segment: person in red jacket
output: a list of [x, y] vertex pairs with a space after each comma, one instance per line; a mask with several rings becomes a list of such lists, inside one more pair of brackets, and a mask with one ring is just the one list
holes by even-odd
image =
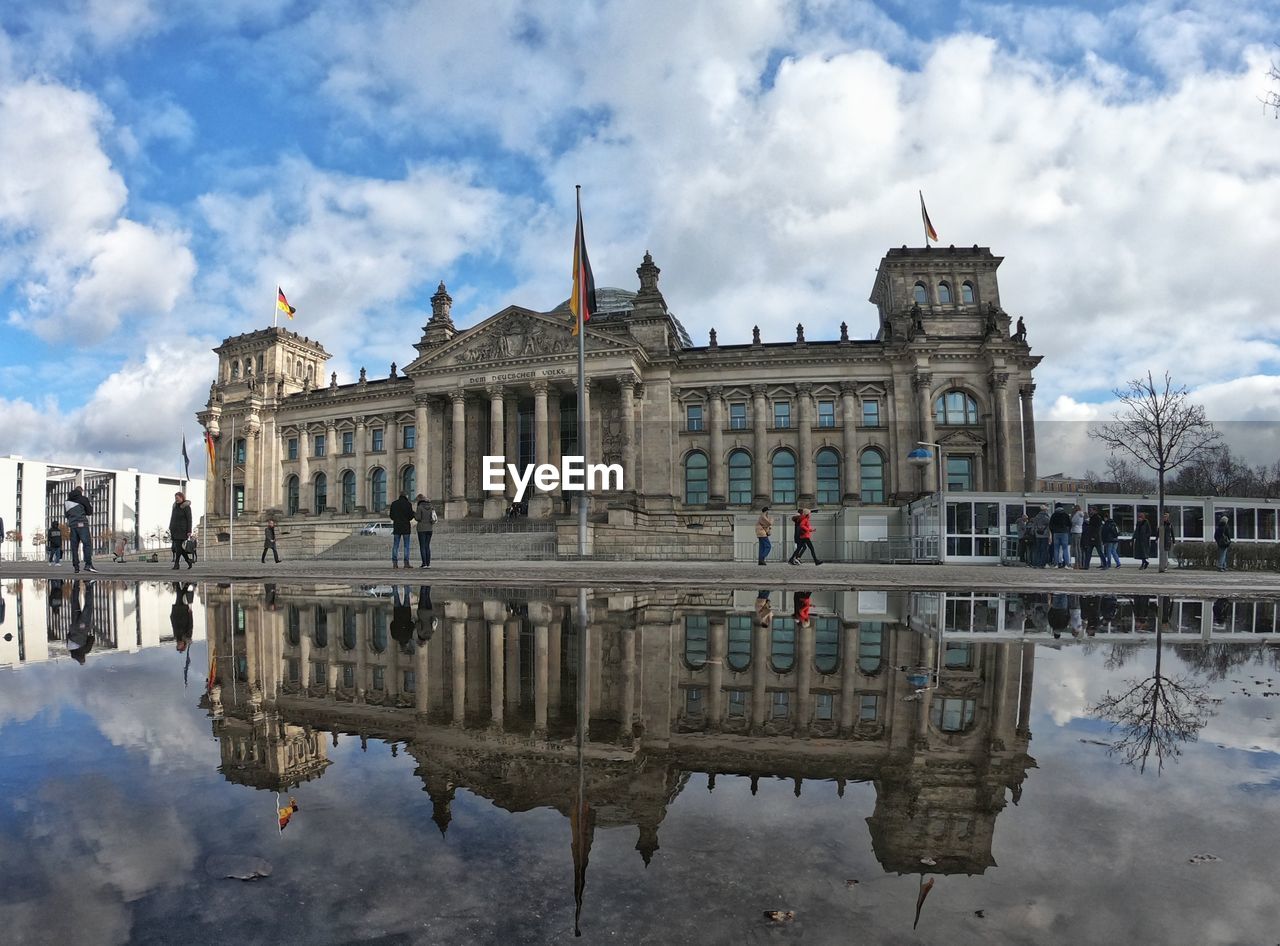
[[807, 548], [815, 565], [823, 564], [818, 559], [812, 541], [813, 529], [810, 514], [810, 510], [800, 507], [792, 518], [795, 534], [795, 549], [789, 560], [790, 564], [797, 565]]

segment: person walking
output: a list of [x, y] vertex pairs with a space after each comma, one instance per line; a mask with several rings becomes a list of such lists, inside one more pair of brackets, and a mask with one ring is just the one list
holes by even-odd
[[1109, 512], [1103, 516], [1100, 536], [1101, 536], [1103, 567], [1121, 567], [1118, 550], [1119, 528]]
[[83, 552], [84, 570], [91, 573], [97, 572], [92, 563], [92, 540], [90, 532], [89, 518], [92, 514], [92, 504], [79, 485], [75, 485], [70, 491], [64, 506], [67, 523], [70, 530], [71, 555], [74, 573], [79, 573], [81, 564], [81, 552]]
[[791, 565], [798, 565], [805, 551], [809, 551], [811, 558], [816, 566], [823, 564], [817, 557], [812, 540], [813, 528], [809, 509], [800, 507], [792, 518], [795, 528], [795, 541], [796, 547], [789, 560]]
[[169, 529], [173, 559], [172, 568], [176, 571], [179, 567], [179, 558], [186, 561], [188, 569], [192, 568], [194, 563], [187, 549], [187, 543], [192, 534], [192, 513], [191, 506], [182, 492], [177, 492], [171, 512]]
[[264, 530], [264, 544], [261, 557], [261, 562], [265, 564], [265, 557], [268, 551], [272, 553], [276, 564], [280, 563], [280, 558], [277, 547], [276, 540], [276, 524], [274, 518], [269, 518]]
[[1076, 504], [1071, 515], [1071, 529], [1070, 538], [1072, 563], [1074, 568], [1078, 569], [1082, 567], [1082, 541], [1085, 518], [1084, 512], [1079, 504]]
[[398, 497], [390, 506], [389, 513], [393, 526], [392, 562], [393, 568], [397, 567], [397, 552], [399, 547], [403, 545], [403, 559], [405, 568], [409, 567], [411, 524], [414, 518], [414, 507], [405, 493], [401, 492]]
[[1152, 534], [1150, 523], [1145, 512], [1139, 512], [1134, 532], [1134, 556], [1140, 560], [1140, 570], [1146, 570], [1149, 566], [1150, 543]]
[[1223, 515], [1219, 518], [1214, 534], [1214, 541], [1218, 550], [1218, 558], [1217, 569], [1221, 572], [1225, 572], [1227, 568], [1228, 553], [1233, 540], [1232, 532], [1228, 517]]
[[764, 506], [756, 523], [755, 532], [758, 542], [758, 565], [764, 566], [772, 548], [771, 539], [772, 520], [769, 514], [770, 506]]
[[436, 511], [431, 503], [423, 494], [419, 493], [416, 498], [415, 517], [417, 521], [416, 530], [419, 544], [421, 568], [429, 568], [431, 561], [431, 544], [434, 525], [438, 518]]
[[1064, 505], [1058, 505], [1051, 516], [1049, 525], [1052, 538], [1053, 564], [1059, 569], [1068, 567], [1071, 563], [1070, 554], [1070, 540], [1071, 518]]
[[1172, 557], [1172, 553], [1174, 544], [1174, 529], [1170, 514], [1167, 510], [1163, 515], [1160, 526], [1160, 538], [1161, 546], [1165, 554], [1166, 561]]
[[56, 520], [50, 523], [47, 536], [47, 552], [49, 564], [60, 565], [63, 557], [63, 537], [59, 523]]
[[1082, 536], [1084, 568], [1088, 569], [1095, 551], [1100, 559], [1100, 567], [1104, 569], [1108, 567], [1102, 553], [1101, 542], [1101, 535], [1102, 519], [1096, 508], [1090, 508], [1084, 526]]
[[1018, 538], [1018, 559], [1027, 566], [1032, 566], [1032, 551], [1031, 518], [1025, 511], [1017, 518], [1015, 526]]

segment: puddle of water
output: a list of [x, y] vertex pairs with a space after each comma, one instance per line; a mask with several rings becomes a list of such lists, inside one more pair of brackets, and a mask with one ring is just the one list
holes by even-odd
[[1280, 783], [1280, 642], [1275, 605], [1264, 601], [1023, 594], [717, 592], [456, 591], [438, 586], [242, 585], [18, 581], [0, 589], [0, 920], [15, 942], [224, 941], [555, 942], [581, 931], [583, 942], [919, 941], [924, 942], [1270, 942], [1280, 921], [1269, 878]]

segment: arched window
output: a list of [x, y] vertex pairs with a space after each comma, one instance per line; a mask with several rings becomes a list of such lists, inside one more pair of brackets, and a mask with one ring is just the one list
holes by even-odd
[[241, 366], [239, 360], [233, 360], [231, 364], [230, 375], [230, 379], [233, 381], [238, 380], [240, 376]]
[[775, 672], [786, 673], [792, 670], [795, 662], [796, 636], [795, 619], [790, 617], [774, 617], [770, 635], [770, 665]]
[[796, 490], [796, 457], [790, 450], [780, 449], [773, 456], [771, 461], [772, 473], [772, 503], [790, 505], [795, 503], [797, 499]]
[[246, 377], [253, 376], [253, 359], [251, 357], [244, 360], [244, 372]]
[[877, 450], [867, 447], [860, 455], [860, 473], [861, 489], [860, 498], [863, 503], [883, 503], [885, 499], [884, 464], [884, 456]]
[[931, 704], [931, 722], [937, 728], [946, 733], [958, 733], [966, 731], [973, 726], [976, 703], [974, 699], [946, 698], [939, 698], [935, 696]]
[[974, 286], [972, 282], [966, 281], [962, 284], [961, 291], [961, 300], [963, 304], [974, 304], [976, 301], [976, 295]]
[[927, 288], [923, 282], [917, 282], [914, 287], [913, 293], [915, 303], [923, 306], [928, 304], [928, 293]]
[[343, 609], [342, 616], [342, 637], [341, 641], [343, 649], [350, 651], [355, 649], [357, 642], [357, 634], [356, 615], [354, 609], [348, 607]]
[[388, 507], [387, 494], [387, 473], [380, 467], [375, 469], [370, 473], [371, 491], [371, 511], [380, 514]]
[[939, 425], [974, 425], [978, 423], [977, 405], [973, 397], [960, 389], [952, 389], [939, 396], [935, 401], [935, 422]]
[[733, 615], [728, 618], [728, 636], [726, 661], [730, 670], [737, 672], [745, 671], [750, 666], [753, 627], [754, 617], [747, 615]]
[[833, 674], [839, 666], [840, 620], [835, 617], [819, 617], [814, 622], [814, 636], [815, 640], [814, 667], [817, 672], [823, 674]]
[[939, 283], [938, 290], [938, 295], [939, 303], [948, 304], [952, 302], [952, 294], [950, 285], [946, 281]]
[[305, 370], [307, 379], [312, 379], [314, 375], [314, 365], [307, 362]]
[[328, 616], [326, 611], [323, 607], [315, 606], [314, 611], [314, 623], [313, 640], [316, 648], [323, 648], [327, 647], [328, 639]]
[[298, 359], [295, 364], [295, 377], [301, 378], [303, 375], [303, 363], [301, 359]]
[[375, 653], [384, 653], [387, 647], [389, 634], [389, 623], [387, 611], [380, 608], [373, 613], [372, 630], [369, 644]]
[[356, 505], [356, 480], [354, 472], [346, 469], [341, 475], [341, 507], [343, 513], [353, 513]]
[[324, 512], [327, 506], [327, 476], [322, 472], [316, 475], [314, 483], [314, 502], [313, 509], [316, 514], [320, 514]]
[[859, 671], [865, 675], [875, 675], [881, 670], [883, 663], [883, 657], [884, 631], [883, 622], [875, 621], [864, 621], [860, 624], [857, 661]]
[[290, 475], [286, 482], [286, 512], [290, 515], [294, 515], [298, 513], [300, 506], [300, 484], [298, 476]]
[[708, 459], [705, 453], [694, 451], [685, 458], [685, 503], [691, 505], [702, 505], [707, 503], [709, 486], [708, 479]]
[[816, 466], [817, 486], [816, 501], [821, 504], [831, 503], [838, 504], [841, 500], [842, 493], [840, 479], [840, 454], [833, 448], [828, 447], [819, 450], [816, 455]]
[[403, 493], [411, 499], [415, 498], [416, 492], [416, 473], [414, 465], [408, 465], [402, 470], [400, 480], [400, 488]]
[[301, 618], [300, 609], [295, 605], [289, 605], [286, 614], [286, 639], [289, 644], [293, 646], [299, 646], [301, 639]]
[[753, 496], [752, 461], [751, 456], [746, 450], [736, 449], [730, 453], [728, 460], [728, 502], [732, 504], [739, 504], [750, 505]]
[[684, 661], [690, 670], [699, 670], [705, 665], [707, 658], [709, 624], [707, 615], [686, 615], [685, 623]]

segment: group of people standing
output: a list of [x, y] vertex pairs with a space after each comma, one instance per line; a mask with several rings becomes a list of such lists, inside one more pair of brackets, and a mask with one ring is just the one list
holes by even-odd
[[[1026, 511], [1017, 521], [1020, 560], [1034, 568], [1048, 567], [1090, 569], [1093, 556], [1098, 555], [1100, 569], [1121, 568], [1119, 548], [1120, 527], [1110, 513], [1091, 506], [1087, 511], [1079, 503], [1069, 510], [1065, 504], [1058, 504], [1051, 513], [1047, 508]], [[1139, 569], [1148, 569], [1154, 528], [1145, 512], [1138, 512], [1133, 532], [1133, 557], [1140, 561]], [[1165, 512], [1160, 527], [1160, 540], [1167, 555], [1173, 549], [1174, 535], [1170, 514]]]
[[[807, 550], [814, 565], [822, 565], [812, 541], [814, 532], [811, 516], [812, 510], [804, 507], [797, 507], [796, 513], [792, 515], [794, 550], [787, 563], [797, 566]], [[764, 566], [772, 549], [771, 535], [773, 524], [769, 506], [764, 506], [756, 524], [756, 534], [758, 545], [758, 565]]]
[[429, 568], [431, 563], [431, 542], [435, 523], [438, 519], [438, 515], [432, 503], [421, 493], [417, 494], [415, 502], [410, 502], [406, 492], [401, 492], [398, 498], [391, 504], [389, 512], [392, 523], [392, 568], [399, 568], [397, 555], [402, 547], [403, 567], [410, 568], [410, 534], [416, 530], [419, 545], [420, 568]]

